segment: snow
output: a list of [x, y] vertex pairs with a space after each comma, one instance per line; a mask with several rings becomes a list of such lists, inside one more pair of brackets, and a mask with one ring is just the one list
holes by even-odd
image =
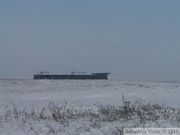
[[[180, 108], [180, 103], [179, 105], [180, 97], [180, 82], [169, 82], [147, 81], [135, 81], [113, 80], [19, 80], [0, 79], [0, 118], [4, 115], [7, 110], [7, 107], [12, 108], [14, 103], [17, 108], [32, 108], [34, 105], [38, 111], [38, 107], [39, 108], [47, 107], [50, 102], [57, 104], [60, 106], [66, 105], [67, 108], [72, 108], [78, 110], [92, 109], [95, 113], [97, 110], [97, 104], [101, 104], [103, 106], [109, 105], [116, 106], [122, 106], [123, 102], [122, 97], [126, 97], [124, 98], [132, 103], [138, 100], [140, 100], [145, 103], [152, 103], [164, 104], [169, 107]], [[19, 122], [14, 119], [9, 119], [12, 121], [8, 122], [0, 121], [0, 134], [21, 135], [28, 134], [26, 135], [41, 134], [72, 134], [91, 135], [95, 134], [99, 135], [108, 134], [115, 134], [121, 126], [118, 127], [117, 122], [99, 123], [96, 128], [91, 128], [93, 127], [86, 118], [84, 119], [81, 118], [76, 121], [70, 122], [68, 126], [62, 127], [58, 127], [56, 123], [52, 120], [40, 121], [32, 121], [34, 120], [25, 121], [23, 127], [21, 122]], [[163, 120], [159, 121], [160, 127], [175, 127], [176, 125], [170, 123], [166, 123], [165, 124]], [[132, 121], [121, 124], [130, 127], [134, 127], [134, 122]], [[155, 127], [158, 125], [151, 122], [150, 123], [146, 123], [146, 127]], [[51, 128], [58, 132], [49, 132]]]

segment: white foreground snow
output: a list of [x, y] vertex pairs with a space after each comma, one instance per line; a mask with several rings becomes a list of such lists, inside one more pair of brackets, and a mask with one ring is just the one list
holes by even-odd
[[[123, 104], [122, 97], [124, 96], [127, 101], [134, 102], [140, 100], [145, 103], [153, 103], [164, 104], [167, 106], [175, 108], [180, 108], [180, 82], [158, 82], [136, 81], [108, 80], [5, 80], [1, 79], [0, 84], [0, 134], [5, 135], [7, 134], [12, 135], [28, 135], [53, 134], [66, 135], [70, 134], [92, 135], [117, 134], [119, 133], [114, 132], [126, 125], [129, 127], [133, 127], [134, 125], [133, 121], [126, 122], [121, 124], [115, 121], [111, 122], [107, 122], [101, 123], [97, 125], [92, 126], [87, 118], [83, 119], [78, 119], [77, 121], [73, 121], [67, 125], [58, 126], [56, 122], [52, 120], [36, 121], [32, 119], [27, 121], [25, 120], [23, 124], [14, 118], [9, 118], [13, 116], [8, 116], [8, 121], [4, 119], [8, 109], [13, 108], [13, 104], [19, 109], [23, 109], [28, 108], [32, 109], [34, 107], [37, 111], [43, 108], [48, 106], [50, 102], [57, 104], [60, 106], [66, 106], [66, 108], [71, 108], [79, 110], [86, 109], [90, 109], [95, 112], [97, 111], [97, 104], [104, 106], [108, 105], [117, 106], [122, 106]], [[164, 121], [159, 121], [159, 127], [175, 127], [180, 124], [180, 121], [177, 125], [169, 123], [164, 123]], [[151, 123], [147, 123], [143, 126], [148, 127], [157, 127], [157, 124]]]

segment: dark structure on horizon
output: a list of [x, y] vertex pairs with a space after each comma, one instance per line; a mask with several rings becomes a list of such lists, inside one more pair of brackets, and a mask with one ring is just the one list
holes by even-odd
[[[98, 79], [108, 79], [108, 75], [111, 73], [93, 73], [89, 75], [85, 75], [85, 74], [84, 72], [70, 72], [72, 73], [68, 75], [68, 74], [57, 75], [55, 74], [49, 74], [49, 72], [42, 72], [42, 71], [38, 74], [34, 75], [34, 78], [32, 79], [71, 79], [78, 80], [78, 79], [82, 80], [89, 79], [93, 80]], [[77, 73], [78, 73], [77, 75], [76, 73]], [[81, 73], [80, 75], [79, 73]]]

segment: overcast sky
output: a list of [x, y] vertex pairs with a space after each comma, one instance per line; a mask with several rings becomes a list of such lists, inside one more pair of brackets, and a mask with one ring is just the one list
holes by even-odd
[[50, 71], [50, 73], [70, 73], [72, 70], [77, 71], [83, 71], [87, 73], [96, 72], [111, 72], [110, 78], [152, 80], [180, 80], [180, 0], [0, 0], [0, 78], [33, 78], [33, 74], [43, 70]]

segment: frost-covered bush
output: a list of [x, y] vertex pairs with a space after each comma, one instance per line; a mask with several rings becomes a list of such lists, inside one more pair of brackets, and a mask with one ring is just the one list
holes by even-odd
[[54, 134], [78, 134], [87, 132], [97, 134], [123, 134], [123, 128], [126, 127], [178, 127], [180, 126], [180, 109], [168, 107], [164, 105], [148, 103], [144, 103], [139, 100], [132, 103], [128, 101], [123, 97], [123, 106], [103, 105], [99, 104], [94, 106], [90, 108], [85, 106], [81, 106], [80, 108], [70, 107], [65, 101], [65, 104], [60, 106], [60, 105], [50, 102], [47, 106], [42, 107], [33, 105], [34, 106], [22, 108], [12, 102], [12, 106], [6, 106], [5, 109], [6, 111], [1, 114], [0, 119], [0, 129], [6, 129], [7, 127], [11, 127], [11, 129], [19, 129], [23, 131], [28, 132], [28, 134], [49, 134], [47, 135]]

